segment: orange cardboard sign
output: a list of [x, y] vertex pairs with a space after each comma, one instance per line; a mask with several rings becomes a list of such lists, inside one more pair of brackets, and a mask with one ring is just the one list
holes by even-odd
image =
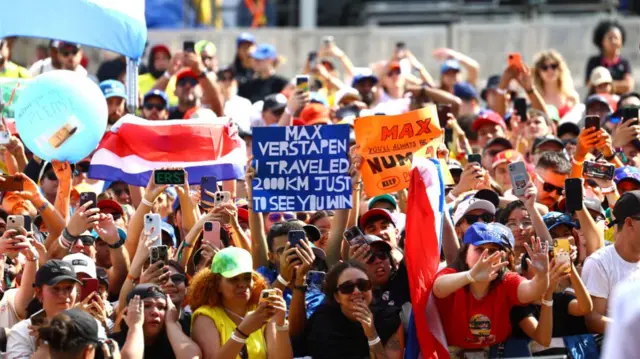
[[394, 192], [408, 187], [410, 180], [411, 162], [413, 154], [425, 146], [433, 139], [441, 135], [442, 131], [439, 126], [437, 112], [435, 105], [429, 105], [421, 109], [394, 116], [370, 116], [357, 119], [354, 126], [356, 138], [356, 142], [359, 146], [359, 152], [363, 159], [362, 174], [365, 192], [369, 197]]

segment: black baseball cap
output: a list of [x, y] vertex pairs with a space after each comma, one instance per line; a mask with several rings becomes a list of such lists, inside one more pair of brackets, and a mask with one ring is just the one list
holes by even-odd
[[99, 333], [97, 321], [88, 313], [82, 310], [73, 308], [75, 309], [66, 310], [62, 313], [70, 318], [72, 323], [72, 328], [69, 333], [74, 337], [79, 337], [89, 343], [99, 343], [98, 333]]
[[305, 232], [307, 239], [312, 242], [316, 242], [321, 239], [321, 233], [319, 229], [314, 225], [313, 225], [308, 224], [303, 226], [303, 229]]
[[154, 284], [148, 283], [140, 284], [133, 288], [126, 298], [128, 304], [132, 298], [137, 295], [140, 296], [141, 300], [148, 298], [166, 298], [165, 292], [158, 286]]
[[274, 111], [282, 110], [286, 107], [287, 103], [287, 98], [283, 94], [277, 93], [279, 94], [272, 94], [265, 97], [263, 105], [263, 111], [269, 110]]
[[36, 287], [40, 287], [44, 285], [52, 286], [64, 280], [70, 280], [82, 285], [82, 282], [76, 278], [76, 272], [71, 264], [62, 260], [53, 259], [48, 261], [37, 271], [34, 286]]
[[613, 216], [616, 218], [608, 225], [611, 227], [616, 224], [622, 223], [629, 217], [635, 218], [640, 220], [640, 216], [638, 216], [640, 213], [640, 190], [635, 190], [624, 193], [620, 198], [615, 204], [613, 211]]

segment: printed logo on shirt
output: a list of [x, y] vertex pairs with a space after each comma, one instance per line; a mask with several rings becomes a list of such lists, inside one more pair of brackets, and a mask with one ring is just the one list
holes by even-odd
[[486, 316], [482, 314], [476, 314], [470, 318], [469, 325], [469, 329], [474, 338], [465, 337], [465, 341], [476, 344], [491, 344], [495, 342], [495, 336], [491, 334], [491, 320]]

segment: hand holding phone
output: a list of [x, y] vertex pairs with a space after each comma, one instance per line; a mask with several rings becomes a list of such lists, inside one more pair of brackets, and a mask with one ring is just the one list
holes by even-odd
[[210, 206], [204, 202], [207, 202], [215, 205], [215, 199], [206, 192], [215, 193], [217, 192], [217, 178], [213, 176], [205, 176], [201, 178], [200, 186], [201, 198], [201, 205], [206, 208], [210, 208]]
[[518, 69], [523, 72], [524, 68], [522, 58], [520, 53], [516, 52], [513, 52], [508, 54], [508, 65], [509, 67], [513, 67]]
[[149, 234], [149, 238], [155, 238], [155, 245], [162, 245], [161, 228], [161, 218], [159, 214], [153, 213], [148, 213], [144, 215], [144, 232]]
[[93, 293], [98, 291], [99, 287], [99, 282], [97, 279], [91, 278], [86, 278], [81, 280], [82, 282], [80, 301], [82, 301], [92, 294]]
[[214, 221], [208, 221], [204, 223], [203, 237], [203, 241], [211, 246], [216, 249], [223, 249], [224, 245], [221, 240], [220, 236], [220, 232], [221, 226], [220, 222]]
[[344, 236], [347, 241], [349, 242], [350, 246], [362, 245], [366, 244], [366, 242], [364, 238], [364, 234], [361, 231], [358, 226], [353, 226], [346, 231], [344, 232]]
[[15, 191], [23, 191], [24, 187], [24, 181], [22, 177], [18, 176], [3, 176], [1, 177], [5, 180], [4, 181], [0, 181], [0, 191], [4, 192]]
[[154, 246], [150, 248], [150, 260], [151, 264], [153, 264], [159, 261], [163, 262], [166, 265], [168, 262], [168, 247], [165, 245], [161, 245], [157, 246]]
[[470, 163], [476, 163], [481, 166], [482, 165], [481, 160], [482, 160], [482, 156], [479, 154], [469, 154], [467, 157], [467, 162]]
[[588, 128], [595, 128], [596, 132], [600, 130], [600, 120], [599, 116], [590, 115], [585, 117], [585, 129]]
[[300, 242], [306, 238], [306, 233], [302, 230], [292, 230], [288, 232], [288, 240], [291, 248], [293, 248], [297, 247], [300, 243]]
[[295, 79], [296, 83], [296, 90], [303, 92], [309, 92], [310, 87], [309, 86], [309, 76], [305, 75], [297, 75]]
[[195, 53], [195, 42], [193, 41], [184, 41], [183, 44], [183, 51], [189, 53]]
[[154, 183], [157, 185], [179, 185], [184, 184], [185, 180], [185, 171], [181, 169], [177, 170], [156, 170], [153, 172], [154, 178]]
[[515, 196], [519, 197], [523, 197], [525, 193], [526, 188], [529, 182], [529, 176], [524, 163], [525, 162], [519, 161], [508, 165], [508, 169], [512, 185], [512, 191]]
[[97, 197], [96, 193], [92, 192], [84, 192], [80, 193], [80, 204], [78, 205], [82, 206], [87, 203], [91, 201], [93, 203], [86, 209], [90, 209], [97, 208]]

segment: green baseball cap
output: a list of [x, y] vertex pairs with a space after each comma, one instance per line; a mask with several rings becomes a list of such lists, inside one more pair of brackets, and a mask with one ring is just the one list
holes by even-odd
[[368, 209], [372, 209], [373, 205], [378, 202], [385, 202], [389, 203], [395, 208], [397, 208], [397, 202], [395, 198], [392, 195], [388, 194], [384, 194], [372, 198], [369, 202], [368, 207]]
[[228, 247], [221, 250], [214, 255], [211, 266], [211, 272], [219, 274], [226, 278], [231, 278], [246, 273], [253, 273], [253, 261], [250, 253], [244, 249], [236, 247]]

